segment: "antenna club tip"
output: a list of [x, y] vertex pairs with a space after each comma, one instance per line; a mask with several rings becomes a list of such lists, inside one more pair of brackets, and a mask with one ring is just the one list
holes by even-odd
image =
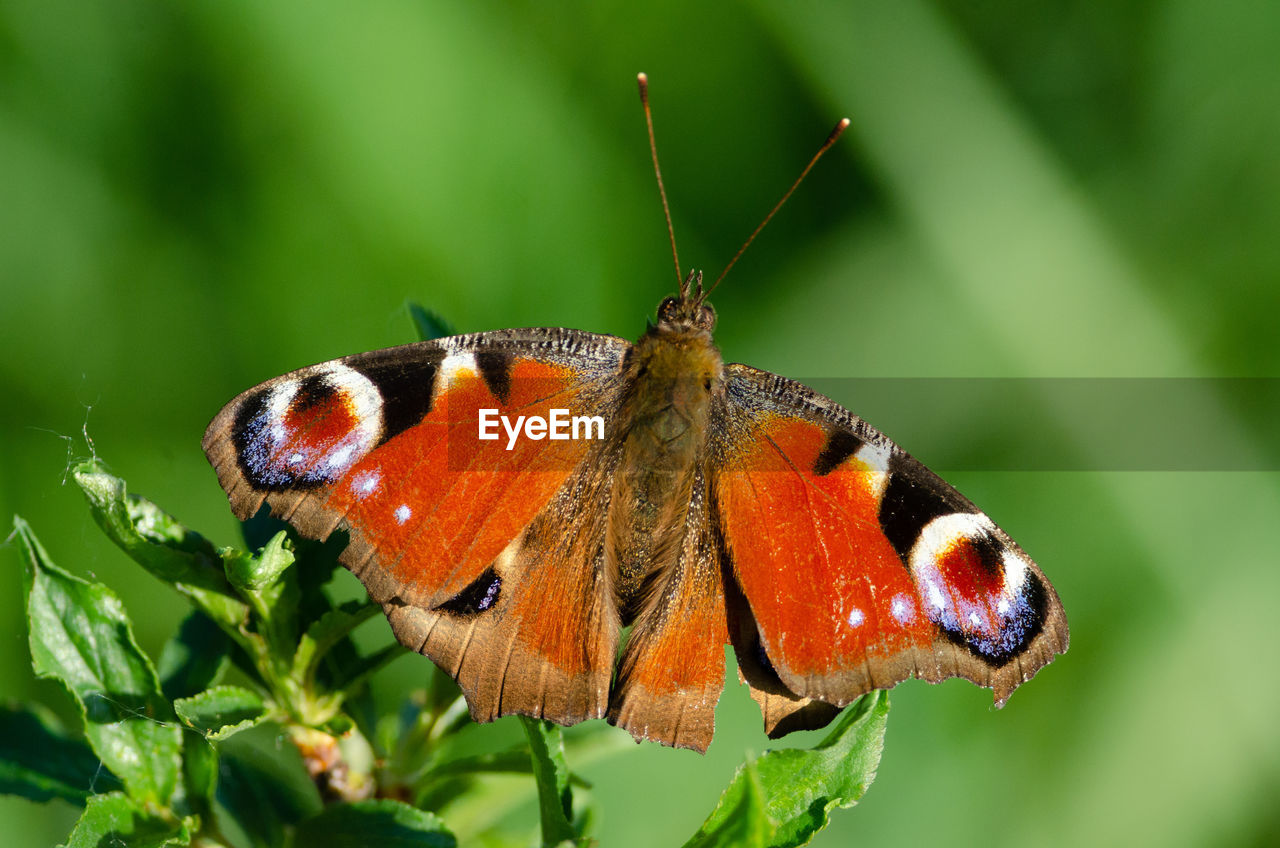
[[641, 102], [647, 107], [647, 91], [648, 81], [647, 76], [643, 71], [637, 75], [638, 86]]
[[640, 85], [644, 85], [648, 83], [647, 74], [643, 72], [639, 72], [637, 75], [637, 79]]

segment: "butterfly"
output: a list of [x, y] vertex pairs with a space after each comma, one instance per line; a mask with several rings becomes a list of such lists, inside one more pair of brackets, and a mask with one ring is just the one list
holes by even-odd
[[[307, 537], [349, 536], [340, 559], [383, 608], [400, 643], [428, 657], [457, 681], [477, 722], [520, 713], [567, 725], [603, 717], [641, 739], [705, 752], [714, 734], [714, 709], [724, 686], [724, 645], [733, 646], [740, 677], [759, 704], [769, 736], [823, 726], [856, 697], [913, 677], [933, 682], [956, 676], [993, 689], [996, 706], [1069, 645], [1065, 613], [1052, 585], [1028, 555], [969, 500], [859, 417], [800, 383], [744, 365], [724, 362], [712, 338], [716, 319], [697, 271], [682, 277], [676, 256], [678, 294], [665, 299], [639, 341], [561, 328], [512, 329], [455, 336], [335, 359], [272, 379], [233, 398], [209, 425], [202, 444], [236, 515], [245, 520], [265, 505]], [[645, 77], [640, 89], [653, 144]], [[831, 145], [845, 120], [809, 164]]]

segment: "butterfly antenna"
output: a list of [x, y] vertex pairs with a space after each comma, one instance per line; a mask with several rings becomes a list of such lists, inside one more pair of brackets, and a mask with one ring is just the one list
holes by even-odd
[[795, 191], [810, 171], [827, 150], [832, 147], [843, 132], [851, 123], [847, 117], [839, 121], [820, 148], [813, 156], [799, 176], [783, 196], [750, 235], [707, 291], [703, 298], [708, 296], [720, 283], [754, 240]]
[[637, 76], [640, 96], [646, 121], [649, 141], [654, 169], [670, 240], [677, 282], [681, 287], [682, 296], [687, 294], [686, 281], [682, 280], [681, 271], [671, 215], [659, 164], [652, 118], [647, 94], [648, 86], [647, 74], [641, 72]]

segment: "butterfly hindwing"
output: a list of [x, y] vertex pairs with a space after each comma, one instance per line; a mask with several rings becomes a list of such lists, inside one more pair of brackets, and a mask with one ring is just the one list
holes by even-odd
[[334, 360], [268, 381], [234, 399], [210, 424], [203, 444], [238, 517], [248, 518], [264, 503], [306, 536], [323, 539], [337, 529], [350, 535], [341, 559], [384, 608], [402, 642], [425, 653], [460, 681], [475, 717], [484, 721], [511, 712], [538, 713], [565, 723], [604, 715], [617, 635], [617, 617], [601, 576], [604, 521], [576, 508], [608, 492], [605, 456], [617, 440], [512, 438], [498, 425], [496, 439], [479, 439], [479, 411], [488, 409], [511, 419], [565, 409], [571, 415], [611, 420], [622, 390], [617, 376], [631, 345], [618, 338], [559, 329], [501, 331], [448, 338]]
[[771, 738], [779, 738], [793, 731], [819, 729], [825, 726], [841, 711], [832, 704], [795, 694], [782, 683], [764, 651], [759, 628], [733, 574], [728, 569], [723, 579], [731, 631], [730, 638], [737, 664], [739, 680], [745, 685], [761, 710], [766, 733]]
[[1037, 566], [1007, 535], [955, 490], [856, 416], [799, 383], [741, 365], [726, 366], [726, 403], [720, 408], [713, 446], [715, 502], [727, 557], [759, 635], [764, 665], [795, 695], [841, 706], [873, 688], [887, 688], [910, 676], [937, 682], [956, 675], [994, 689], [997, 704], [1067, 646], [1066, 621], [1056, 594]]
[[459, 682], [476, 721], [488, 721], [512, 713], [544, 717], [566, 724], [605, 716], [621, 624], [606, 580], [604, 556], [605, 511], [582, 509], [584, 503], [599, 504], [608, 494], [608, 450], [594, 450], [516, 538], [509, 543], [468, 591], [440, 606], [405, 603], [398, 598], [383, 604], [399, 641], [425, 654]]
[[714, 710], [724, 686], [724, 646], [728, 639], [720, 551], [710, 512], [709, 494], [703, 473], [694, 474], [681, 546], [671, 571], [660, 574], [660, 582], [652, 587], [630, 633], [621, 661], [610, 707], [609, 719], [637, 737], [705, 752], [714, 732]]

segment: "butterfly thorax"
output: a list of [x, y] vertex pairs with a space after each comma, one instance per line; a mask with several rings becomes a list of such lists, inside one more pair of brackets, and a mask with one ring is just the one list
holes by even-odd
[[[628, 422], [611, 497], [609, 545], [610, 562], [614, 564], [615, 593], [624, 622], [631, 619], [643, 603], [649, 579], [667, 571], [677, 558], [685, 534], [687, 513], [705, 449], [708, 419], [714, 397], [722, 390], [723, 362], [710, 334], [715, 315], [704, 306], [696, 319], [664, 320], [664, 309], [659, 310], [659, 321], [635, 344], [627, 370], [628, 394], [619, 420]], [[673, 298], [663, 304], [686, 305]]]

